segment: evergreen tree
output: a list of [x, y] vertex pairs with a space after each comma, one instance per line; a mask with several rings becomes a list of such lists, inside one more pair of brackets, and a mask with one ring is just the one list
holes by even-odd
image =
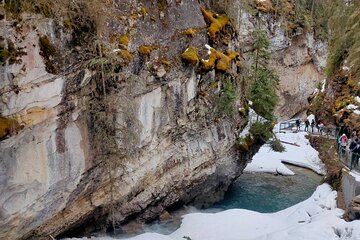
[[230, 79], [227, 79], [223, 84], [223, 88], [221, 92], [219, 100], [218, 99], [217, 112], [221, 114], [220, 115], [224, 114], [229, 117], [233, 117], [235, 113], [236, 99], [236, 91]]
[[254, 41], [253, 45], [252, 54], [253, 62], [252, 66], [251, 75], [252, 81], [251, 81], [248, 93], [248, 98], [253, 102], [252, 107], [258, 114], [269, 120], [273, 120], [273, 112], [275, 108], [278, 101], [278, 97], [276, 93], [276, 87], [279, 81], [279, 78], [275, 72], [268, 66], [270, 57], [269, 48], [270, 43], [265, 32], [260, 30], [256, 30], [252, 33], [253, 41]]

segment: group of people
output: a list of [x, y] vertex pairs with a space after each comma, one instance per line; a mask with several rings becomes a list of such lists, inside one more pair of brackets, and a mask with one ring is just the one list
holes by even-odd
[[[319, 133], [322, 134], [324, 126], [324, 124], [320, 121], [319, 120], [317, 124], [313, 118], [310, 124], [310, 122], [307, 118], [304, 122], [305, 127], [304, 130], [305, 131], [309, 131], [309, 125], [311, 128], [311, 132], [314, 133], [314, 127], [316, 127], [317, 128]], [[299, 130], [300, 132], [301, 121], [300, 119], [297, 119], [295, 123], [298, 132]]]
[[343, 156], [346, 154], [347, 146], [351, 153], [351, 159], [350, 170], [354, 169], [353, 168], [358, 166], [360, 154], [360, 139], [355, 135], [357, 134], [352, 134], [352, 135], [349, 141], [348, 138], [346, 134], [344, 132], [338, 139], [339, 153]]

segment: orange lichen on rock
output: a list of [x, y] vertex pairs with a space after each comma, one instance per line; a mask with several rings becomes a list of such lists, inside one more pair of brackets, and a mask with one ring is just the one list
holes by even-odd
[[164, 66], [166, 70], [169, 70], [171, 67], [171, 62], [169, 61], [165, 58], [161, 59], [160, 63]]
[[128, 62], [132, 61], [133, 57], [133, 54], [131, 53], [127, 50], [121, 50], [117, 53], [124, 61]]
[[193, 47], [188, 47], [185, 51], [181, 56], [182, 59], [187, 62], [195, 66], [199, 61], [197, 50]]
[[185, 30], [181, 33], [189, 37], [195, 37], [195, 36], [199, 30], [193, 28], [189, 28]]
[[140, 47], [139, 45], [138, 52], [142, 55], [144, 55], [149, 56], [153, 50], [160, 48], [158, 46], [142, 45]]
[[273, 10], [274, 10], [273, 7], [272, 2], [269, 0], [255, 0], [256, 8], [258, 10], [264, 12], [269, 12]]
[[119, 42], [120, 46], [122, 46], [127, 49], [127, 48], [129, 44], [129, 33], [127, 33], [125, 34], [121, 36], [120, 35]]
[[203, 59], [201, 60], [202, 66], [202, 68], [206, 71], [208, 71], [212, 69], [213, 68], [214, 68], [216, 61], [218, 58], [217, 50], [216, 50], [213, 48], [210, 49], [210, 54], [209, 59], [205, 60]]
[[24, 111], [20, 112], [14, 116], [14, 118], [17, 122], [23, 126], [32, 126], [36, 124], [40, 123], [48, 119], [56, 116], [57, 112], [54, 108], [50, 108], [48, 109], [35, 106]]
[[209, 59], [205, 60], [201, 59], [202, 67], [204, 70], [208, 71], [215, 67], [216, 70], [221, 71], [227, 71], [232, 60], [234, 60], [238, 55], [239, 57], [239, 53], [231, 51], [227, 51], [227, 55], [213, 48], [210, 49], [210, 54]]
[[210, 11], [204, 10], [206, 9], [201, 8], [202, 13], [204, 17], [205, 22], [210, 25], [208, 29], [208, 32], [211, 39], [215, 39], [217, 34], [227, 25], [230, 24], [230, 19], [225, 15], [218, 15]]
[[335, 113], [340, 110], [344, 108], [348, 105], [350, 104], [354, 104], [355, 103], [355, 99], [346, 95], [345, 95], [343, 96], [342, 96], [336, 99], [335, 102], [333, 110], [334, 114]]
[[19, 124], [14, 120], [10, 118], [0, 117], [0, 139], [2, 139], [6, 137], [8, 135], [12, 133], [17, 131], [18, 128], [19, 130]]
[[216, 69], [220, 71], [227, 71], [232, 60], [239, 56], [239, 53], [235, 52], [228, 51], [226, 55], [220, 52], [218, 52], [218, 59], [219, 59], [216, 65]]
[[216, 65], [216, 69], [220, 71], [227, 71], [228, 68], [232, 59], [228, 56], [221, 52], [218, 52], [218, 60]]

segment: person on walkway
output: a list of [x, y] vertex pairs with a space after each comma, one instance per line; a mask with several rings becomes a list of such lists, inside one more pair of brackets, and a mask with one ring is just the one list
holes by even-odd
[[301, 123], [299, 118], [298, 120], [297, 118], [296, 123], [297, 131], [300, 131], [300, 123]]
[[354, 139], [356, 138], [357, 134], [356, 130], [354, 129], [351, 134], [351, 138]]
[[314, 131], [315, 121], [316, 120], [312, 119], [311, 124], [312, 134]]
[[350, 137], [351, 130], [350, 130], [349, 126], [345, 126], [344, 130], [344, 134], [348, 137]]
[[306, 119], [305, 122], [305, 127], [304, 131], [308, 131], [308, 126], [309, 128], [310, 123], [308, 119]]
[[344, 134], [343, 133], [341, 137], [340, 137], [341, 153], [343, 155], [345, 155], [346, 151], [347, 141], [347, 136]]
[[318, 133], [319, 131], [321, 136], [323, 131], [324, 125], [321, 121], [320, 122], [319, 120], [318, 129]]
[[[349, 149], [352, 150], [356, 145], [359, 139], [356, 137], [355, 137], [350, 140]], [[339, 138], [339, 144], [340, 142], [341, 135]]]
[[336, 142], [337, 144], [337, 151], [339, 155], [341, 152], [341, 135], [339, 135]]
[[351, 157], [351, 161], [350, 170], [351, 170], [358, 165], [359, 156], [360, 152], [360, 143], [358, 138], [356, 138], [350, 145], [350, 149], [352, 153]]

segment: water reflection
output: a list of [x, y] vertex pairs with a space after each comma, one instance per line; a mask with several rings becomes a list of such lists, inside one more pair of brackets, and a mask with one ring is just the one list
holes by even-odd
[[239, 208], [251, 210], [263, 213], [275, 212], [286, 208], [296, 204], [310, 197], [320, 183], [322, 177], [309, 170], [293, 166], [286, 165], [297, 175], [291, 176], [285, 176], [263, 173], [246, 173], [242, 174], [225, 196], [225, 199], [215, 205], [211, 208], [203, 210], [199, 210], [193, 207], [184, 207], [176, 211], [172, 212], [170, 218], [163, 220], [157, 220], [149, 224], [140, 225], [135, 223], [123, 227], [125, 234], [116, 237], [124, 238], [147, 232], [154, 232], [164, 234], [170, 234], [180, 227], [181, 221], [181, 216], [189, 213], [198, 212], [217, 212], [228, 209]]
[[236, 181], [231, 189], [226, 195], [224, 200], [214, 205], [215, 208], [225, 209], [240, 208], [251, 210], [263, 213], [275, 212], [286, 208], [296, 204], [310, 197], [320, 183], [322, 178], [322, 177], [309, 170], [292, 166], [287, 166], [297, 175], [291, 176], [277, 176], [272, 174], [262, 173], [245, 173]]

